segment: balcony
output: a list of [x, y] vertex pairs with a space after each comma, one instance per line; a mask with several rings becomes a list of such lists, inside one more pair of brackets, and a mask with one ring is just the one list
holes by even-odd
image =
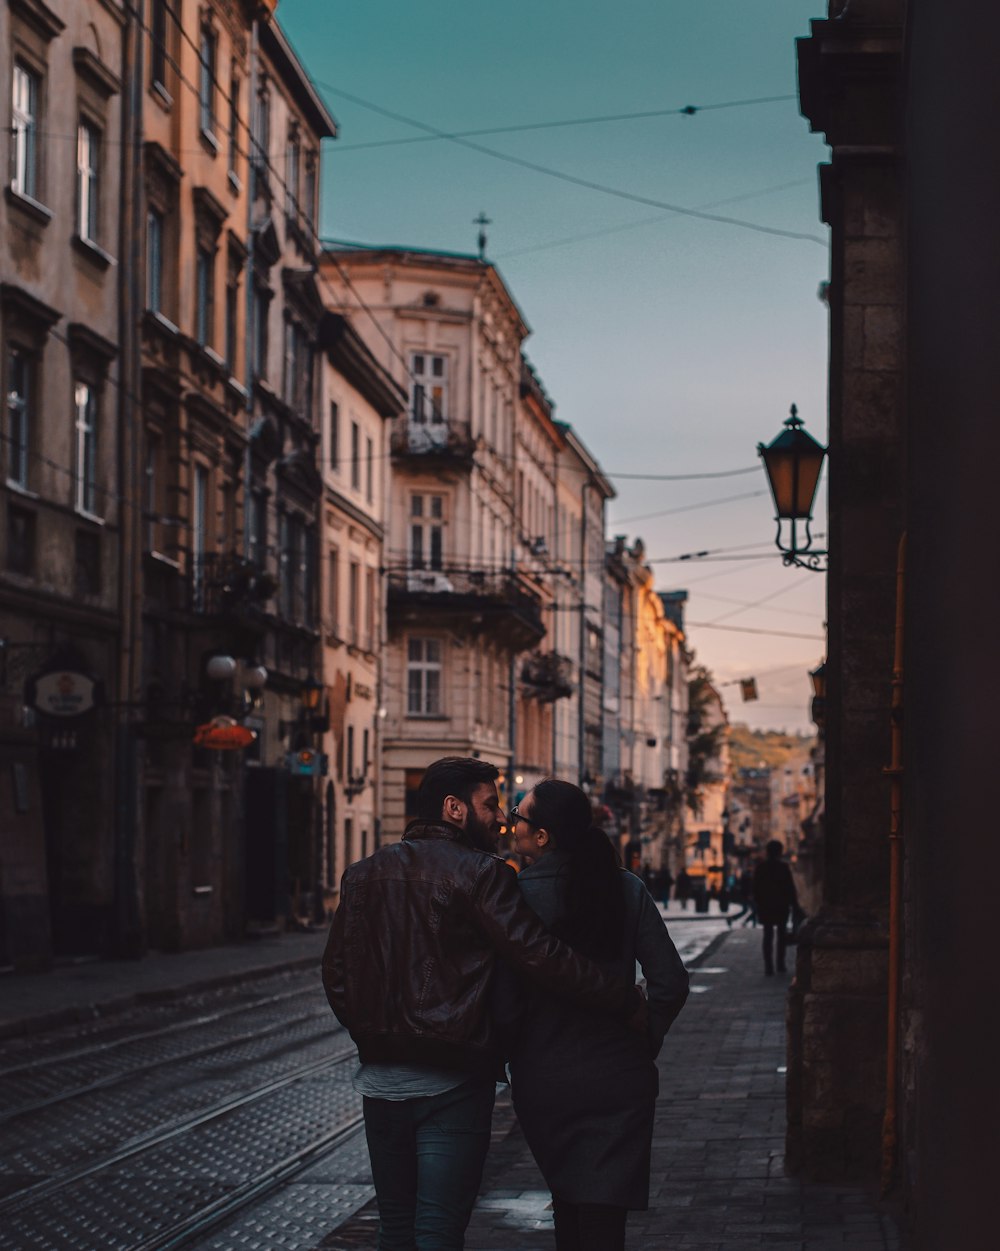
[[521, 690], [526, 696], [541, 703], [549, 703], [574, 694], [573, 663], [571, 659], [555, 652], [534, 652], [525, 658], [520, 671]]
[[425, 621], [446, 618], [457, 626], [462, 618], [476, 631], [488, 631], [497, 634], [516, 650], [523, 650], [537, 644], [546, 634], [540, 600], [528, 591], [520, 579], [510, 574], [448, 567], [440, 569], [417, 569], [393, 570], [388, 573], [388, 607], [391, 619]]
[[277, 585], [272, 575], [258, 568], [256, 564], [233, 552], [207, 553], [192, 560], [189, 587], [191, 610], [201, 615], [231, 617], [241, 620], [263, 617], [266, 603], [275, 593]]
[[394, 459], [399, 460], [411, 458], [465, 464], [471, 463], [477, 443], [471, 434], [471, 422], [437, 417], [430, 419], [414, 419], [410, 414], [394, 421], [390, 437], [390, 450]]

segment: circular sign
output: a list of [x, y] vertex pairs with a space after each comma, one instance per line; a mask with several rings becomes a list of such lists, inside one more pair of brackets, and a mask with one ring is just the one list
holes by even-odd
[[83, 673], [69, 670], [57, 670], [37, 676], [33, 682], [32, 704], [38, 712], [50, 716], [63, 718], [79, 716], [93, 709], [97, 702], [97, 684], [95, 680]]

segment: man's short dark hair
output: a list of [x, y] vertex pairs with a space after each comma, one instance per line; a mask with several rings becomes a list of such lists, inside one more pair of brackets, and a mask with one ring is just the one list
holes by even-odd
[[766, 845], [766, 853], [769, 858], [775, 859], [781, 857], [784, 850], [784, 846], [780, 840], [772, 839]]
[[422, 779], [417, 793], [416, 806], [417, 817], [422, 820], [437, 821], [441, 819], [444, 800], [449, 795], [453, 795], [468, 804], [475, 789], [484, 783], [495, 782], [499, 775], [499, 770], [489, 762], [480, 759], [461, 757], [444, 757], [433, 762], [427, 769]]

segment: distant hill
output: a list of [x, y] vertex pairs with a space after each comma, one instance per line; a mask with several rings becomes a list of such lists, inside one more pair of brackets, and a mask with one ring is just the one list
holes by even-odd
[[731, 726], [729, 745], [733, 771], [743, 768], [759, 767], [761, 760], [768, 767], [782, 766], [794, 752], [811, 748], [815, 740], [813, 735], [787, 734], [776, 731], [751, 730], [745, 723], [738, 723]]

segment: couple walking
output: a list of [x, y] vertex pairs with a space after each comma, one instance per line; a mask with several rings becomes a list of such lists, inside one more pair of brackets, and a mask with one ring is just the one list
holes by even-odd
[[[497, 799], [497, 768], [479, 759], [448, 757], [428, 767], [417, 795], [417, 816], [401, 839], [347, 869], [323, 961], [323, 981], [332, 1008], [358, 1045], [360, 1063], [354, 1085], [364, 1097], [364, 1119], [380, 1216], [379, 1251], [460, 1251], [478, 1190], [489, 1143], [496, 1080], [505, 1080], [504, 1061], [509, 1063], [513, 1100], [526, 1139], [552, 1192], [557, 1251], [621, 1251], [628, 1210], [647, 1207], [658, 1050], [688, 994], [688, 976], [643, 882], [621, 869], [606, 835], [591, 825], [590, 803], [581, 789], [560, 780], [543, 781], [505, 818]], [[518, 876], [496, 853], [503, 824], [511, 827], [516, 851], [532, 863]], [[635, 986], [637, 960], [646, 979], [647, 997]]]

